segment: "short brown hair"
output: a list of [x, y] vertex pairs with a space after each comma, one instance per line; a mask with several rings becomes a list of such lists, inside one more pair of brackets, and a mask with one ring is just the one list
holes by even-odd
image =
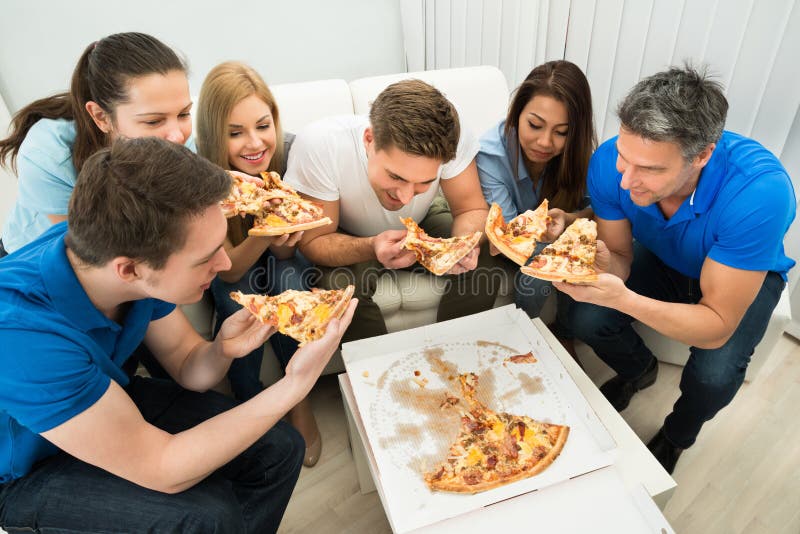
[[452, 103], [437, 89], [421, 80], [412, 79], [398, 82], [390, 85], [380, 93], [372, 105], [369, 116], [374, 136], [376, 150], [395, 147], [406, 153], [438, 159], [445, 163], [455, 158], [460, 134], [460, 129], [458, 113]]
[[68, 229], [66, 244], [82, 262], [98, 268], [117, 256], [126, 256], [143, 262], [156, 269], [163, 268], [171, 254], [181, 249], [186, 241], [186, 221], [226, 197], [232, 181], [225, 171], [182, 146], [157, 138], [119, 139], [109, 148], [101, 149], [89, 158], [77, 178], [68, 209]]

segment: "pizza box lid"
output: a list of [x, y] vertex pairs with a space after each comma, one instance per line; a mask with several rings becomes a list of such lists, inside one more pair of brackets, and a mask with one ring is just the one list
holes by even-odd
[[[374, 478], [381, 483], [384, 507], [396, 532], [407, 532], [452, 518], [598, 470], [614, 463], [616, 444], [547, 343], [524, 312], [511, 305], [450, 321], [344, 344], [342, 353], [352, 390], [353, 410], [361, 421], [364, 442], [375, 462]], [[458, 417], [448, 419], [438, 406], [446, 391], [454, 392], [453, 377], [470, 370], [479, 374], [478, 398], [492, 409], [531, 416], [535, 419], [570, 426], [570, 434], [563, 451], [553, 464], [540, 475], [473, 495], [432, 492], [425, 486], [422, 475], [445, 457], [450, 443], [457, 433]], [[539, 361], [535, 364], [507, 364], [502, 361], [506, 356], [532, 351]]]

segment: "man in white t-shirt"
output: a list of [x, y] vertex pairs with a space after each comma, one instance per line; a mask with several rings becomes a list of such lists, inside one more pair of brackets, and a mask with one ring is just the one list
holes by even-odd
[[[456, 109], [437, 89], [419, 80], [406, 80], [388, 86], [374, 101], [369, 116], [351, 116], [327, 118], [312, 124], [297, 135], [290, 154], [285, 181], [304, 196], [320, 203], [333, 224], [306, 232], [300, 244], [301, 252], [324, 271], [319, 286], [333, 289], [354, 282], [360, 304], [345, 340], [385, 334], [387, 330], [380, 310], [372, 299], [379, 276], [388, 270], [409, 268], [416, 262], [415, 255], [401, 246], [407, 232], [399, 217], [412, 217], [431, 235], [442, 237], [467, 234], [483, 228], [489, 211], [480, 187], [474, 158], [479, 148], [478, 138], [472, 133], [461, 129]], [[485, 281], [482, 288], [471, 280], [478, 264], [480, 248], [476, 248], [449, 271], [448, 285], [438, 311], [438, 321], [489, 309], [494, 302], [494, 292]], [[436, 196], [440, 187], [444, 197]]]

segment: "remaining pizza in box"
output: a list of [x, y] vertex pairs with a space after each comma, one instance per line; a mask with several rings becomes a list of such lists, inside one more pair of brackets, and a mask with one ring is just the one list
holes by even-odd
[[429, 236], [410, 218], [400, 218], [408, 230], [403, 247], [414, 252], [418, 262], [430, 271], [437, 275], [442, 275], [447, 272], [474, 248], [479, 242], [482, 234], [479, 230], [469, 235], [447, 238], [437, 238]]
[[[569, 434], [569, 426], [540, 422], [526, 416], [494, 412], [475, 399], [476, 375], [470, 373], [459, 376], [463, 396], [469, 407], [462, 412], [459, 434], [449, 451], [446, 459], [424, 475], [424, 479], [429, 488], [433, 490], [461, 493], [475, 493], [491, 489], [536, 475], [551, 465], [561, 452]], [[455, 407], [458, 402], [449, 402], [446, 406]]]
[[255, 218], [253, 226], [248, 230], [248, 235], [259, 236], [274, 236], [297, 232], [330, 224], [332, 220], [325, 216], [322, 207], [315, 203], [303, 198], [289, 186], [283, 183], [278, 174], [274, 172], [261, 172], [264, 183], [263, 187], [243, 179], [237, 175], [231, 174], [232, 186], [230, 195], [220, 203], [224, 214], [229, 218], [238, 215], [253, 215]]
[[229, 293], [232, 299], [250, 311], [261, 323], [275, 326], [282, 333], [300, 342], [301, 346], [308, 342], [321, 338], [324, 334], [328, 324], [332, 319], [341, 317], [354, 294], [354, 286], [351, 285], [339, 290], [322, 290], [315, 288], [310, 291], [288, 290], [276, 296], [270, 296], [237, 292]]
[[595, 221], [583, 218], [578, 218], [568, 227], [556, 241], [544, 248], [540, 254], [533, 258], [529, 265], [521, 267], [521, 271], [526, 275], [545, 280], [576, 283], [593, 281], [597, 279], [597, 273], [594, 266], [595, 261], [597, 233]]
[[492, 204], [486, 221], [485, 230], [487, 236], [491, 243], [504, 255], [519, 265], [524, 265], [533, 253], [536, 246], [546, 232], [548, 223], [551, 219], [548, 215], [548, 202], [545, 198], [535, 210], [528, 210], [514, 218], [505, 224], [501, 207], [496, 203]]

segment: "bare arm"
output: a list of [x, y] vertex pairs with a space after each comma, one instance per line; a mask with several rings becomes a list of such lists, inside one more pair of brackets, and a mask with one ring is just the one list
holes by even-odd
[[324, 337], [298, 350], [287, 367], [285, 377], [250, 400], [183, 432], [171, 435], [144, 421], [137, 408], [121, 387], [112, 381], [107, 391], [93, 406], [59, 426], [41, 435], [72, 456], [146, 488], [168, 493], [177, 493], [192, 486], [245, 450], [271, 427], [293, 406], [308, 393], [338, 345], [342, 335], [349, 324], [356, 304], [354, 300], [341, 320], [332, 320]]
[[47, 214], [47, 218], [50, 220], [51, 224], [56, 224], [61, 222], [67, 220], [68, 216], [66, 215], [57, 215]]
[[633, 240], [630, 222], [626, 219], [614, 220], [608, 220], [595, 217], [598, 235], [598, 251], [596, 265], [599, 271], [613, 274], [617, 276], [623, 281], [627, 280], [633, 259]]
[[478, 230], [483, 231], [488, 213], [488, 207], [481, 189], [476, 164], [474, 160], [460, 174], [452, 178], [440, 181], [440, 185], [453, 215], [452, 235], [457, 236], [469, 234]]
[[216, 385], [225, 375], [233, 359], [247, 354], [264, 343], [274, 330], [257, 322], [250, 313], [243, 309], [231, 316], [225, 321], [213, 342], [206, 341], [196, 332], [180, 309], [176, 308], [171, 314], [156, 321], [151, 322], [145, 337], [145, 343], [168, 373], [184, 388], [196, 391], [204, 391]]

